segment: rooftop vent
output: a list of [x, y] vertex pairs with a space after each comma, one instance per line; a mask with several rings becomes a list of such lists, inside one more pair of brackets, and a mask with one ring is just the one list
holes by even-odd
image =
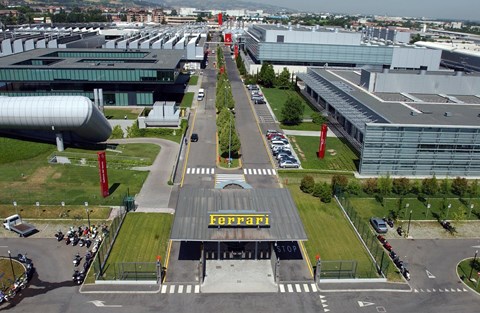
[[446, 117], [451, 117], [453, 115], [452, 112], [445, 112], [444, 115]]

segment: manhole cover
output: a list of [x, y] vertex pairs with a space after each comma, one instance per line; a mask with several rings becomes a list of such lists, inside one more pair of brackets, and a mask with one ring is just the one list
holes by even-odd
[[221, 269], [223, 267], [221, 266], [216, 266], [216, 269]]

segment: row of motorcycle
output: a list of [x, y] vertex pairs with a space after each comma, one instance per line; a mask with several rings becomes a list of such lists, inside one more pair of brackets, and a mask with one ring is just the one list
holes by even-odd
[[406, 280], [410, 280], [410, 273], [405, 264], [393, 250], [392, 246], [390, 244], [385, 238], [384, 236], [378, 234], [377, 238], [383, 246], [389, 253], [389, 255], [392, 260], [403, 276]]
[[[83, 257], [78, 251], [74, 256], [73, 261], [74, 268], [72, 276], [72, 281], [78, 285], [82, 284], [86, 276], [88, 270], [93, 261], [93, 259], [98, 250], [105, 235], [108, 235], [108, 227], [105, 225], [98, 226], [93, 225], [90, 227], [87, 226], [71, 227], [65, 234], [60, 230], [54, 235], [58, 242], [64, 240], [66, 245], [69, 245], [79, 247], [84, 247], [88, 250]], [[83, 259], [83, 269], [79, 268]]]
[[16, 259], [24, 265], [26, 270], [21, 276], [15, 278], [11, 286], [5, 290], [0, 290], [0, 303], [3, 303], [5, 301], [9, 301], [13, 299], [17, 295], [19, 291], [25, 289], [28, 283], [31, 279], [35, 270], [32, 260], [28, 258], [26, 254], [18, 254]]

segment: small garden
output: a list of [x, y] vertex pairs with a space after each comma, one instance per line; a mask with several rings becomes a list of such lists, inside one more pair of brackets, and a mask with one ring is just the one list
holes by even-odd
[[480, 292], [480, 257], [476, 252], [474, 258], [469, 258], [464, 260], [458, 264], [457, 269], [457, 273], [461, 280], [469, 287], [477, 292]]

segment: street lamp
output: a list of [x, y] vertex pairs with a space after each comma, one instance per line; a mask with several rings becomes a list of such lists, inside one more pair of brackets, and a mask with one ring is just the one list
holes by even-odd
[[407, 230], [406, 236], [407, 238], [409, 237], [409, 233], [411, 221], [412, 214], [412, 210], [410, 210], [409, 219]]
[[476, 250], [475, 253], [472, 265], [471, 266], [471, 270], [469, 276], [469, 280], [470, 280], [472, 275], [473, 269], [475, 265], [476, 260], [478, 252], [478, 250]]
[[407, 211], [409, 207], [409, 203], [406, 203], [405, 206], [405, 210], [406, 208], [405, 212], [404, 217], [406, 217]]
[[428, 216], [428, 212], [431, 207], [431, 204], [429, 203], [428, 202], [427, 206], [426, 219]]
[[18, 214], [17, 207], [17, 202], [15, 201], [13, 201], [13, 205], [15, 209], [16, 213], [17, 214]]
[[88, 202], [83, 203], [85, 204], [86, 214], [87, 212], [88, 226], [89, 231], [90, 229], [90, 225], [91, 227], [90, 222], [90, 218], [89, 213]]
[[11, 252], [12, 251], [8, 250], [9, 259], [11, 267], [13, 278], [14, 282], [16, 280], [16, 276], [14, 270], [13, 264], [11, 256]]
[[40, 203], [38, 200], [35, 204], [37, 209], [37, 217], [39, 213], [39, 209]]
[[474, 206], [473, 202], [471, 205], [470, 203], [470, 209], [468, 218], [470, 219], [471, 213], [474, 207]]
[[446, 219], [448, 219], [449, 211], [452, 205], [449, 203], [447, 207], [447, 210]]

